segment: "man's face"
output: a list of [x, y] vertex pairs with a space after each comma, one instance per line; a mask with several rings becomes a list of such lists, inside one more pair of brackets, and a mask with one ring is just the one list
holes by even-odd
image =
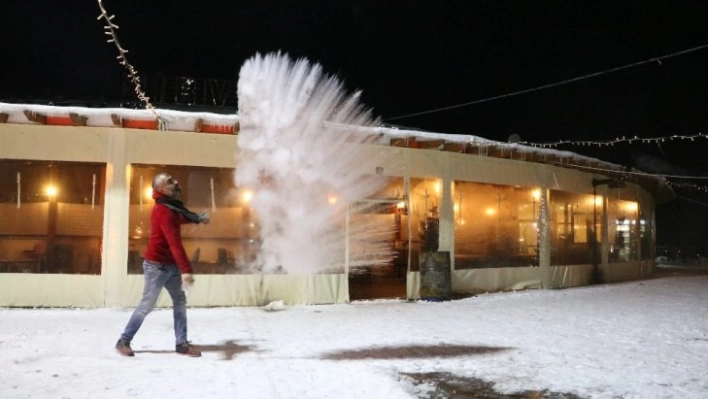
[[178, 181], [171, 176], [168, 177], [161, 189], [160, 192], [174, 199], [178, 198], [181, 193], [181, 188]]

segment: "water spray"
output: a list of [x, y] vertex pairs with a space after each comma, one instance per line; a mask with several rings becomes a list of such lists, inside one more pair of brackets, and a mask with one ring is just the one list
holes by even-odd
[[342, 84], [335, 77], [324, 74], [320, 65], [311, 63], [305, 59], [291, 60], [287, 55], [273, 53], [265, 55], [258, 54], [245, 62], [240, 72], [238, 87], [240, 129], [235, 181], [237, 186], [254, 192], [250, 205], [255, 212], [260, 232], [260, 250], [252, 267], [265, 273], [309, 274], [344, 271], [353, 262], [374, 264], [390, 262], [394, 254], [390, 245], [394, 227], [372, 221], [348, 225], [346, 219], [368, 208], [362, 201], [377, 193], [387, 181], [376, 169], [387, 155], [386, 147], [370, 144], [377, 139], [372, 128], [379, 124], [370, 111], [359, 103], [360, 93], [346, 94]]

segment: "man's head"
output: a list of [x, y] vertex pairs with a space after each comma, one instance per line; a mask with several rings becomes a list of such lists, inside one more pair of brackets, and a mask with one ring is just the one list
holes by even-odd
[[181, 193], [181, 188], [177, 180], [170, 175], [166, 173], [160, 173], [153, 178], [152, 186], [153, 190], [161, 193], [169, 197], [174, 199], [178, 198]]

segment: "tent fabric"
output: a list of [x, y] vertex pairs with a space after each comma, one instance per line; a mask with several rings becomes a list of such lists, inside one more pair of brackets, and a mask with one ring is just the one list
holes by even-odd
[[[130, 307], [137, 305], [142, 291], [142, 276], [127, 274], [130, 214], [137, 211], [128, 201], [131, 164], [185, 165], [230, 168], [235, 166], [236, 139], [234, 135], [83, 126], [57, 126], [0, 123], [0, 141], [10, 144], [0, 148], [0, 159], [44, 160], [104, 163], [106, 167], [104, 203], [95, 210], [104, 217], [101, 233], [62, 222], [61, 227], [74, 234], [102, 234], [101, 275], [16, 273], [0, 273], [0, 306]], [[549, 165], [526, 162], [522, 159], [506, 159], [436, 150], [367, 145], [377, 166], [381, 166], [385, 175], [402, 177], [406, 182], [413, 178], [443, 179], [443, 195], [440, 250], [454, 250], [454, 242], [450, 186], [455, 180], [506, 185], [538, 186], [545, 189], [584, 193], [592, 192], [591, 180], [599, 175]], [[196, 275], [197, 283], [188, 296], [189, 306], [260, 306], [279, 299], [290, 305], [301, 304], [343, 303], [349, 300], [347, 274], [285, 275], [236, 274]], [[592, 280], [592, 265], [581, 265], [455, 270], [453, 265], [451, 276], [453, 291], [462, 294], [533, 288], [559, 288], [590, 284]], [[606, 282], [648, 277], [653, 269], [653, 261], [599, 265]], [[623, 199], [637, 201], [645, 211], [654, 213], [654, 199], [646, 190], [629, 182], [622, 192]], [[420, 273], [409, 271], [406, 277], [408, 298], [419, 298]], [[41, 222], [27, 216], [26, 234], [43, 234]], [[63, 210], [67, 216], [86, 217], [77, 207], [66, 205]], [[45, 204], [22, 205], [21, 213], [36, 207], [40, 213], [46, 213]], [[169, 298], [163, 294], [157, 306], [170, 306]]]

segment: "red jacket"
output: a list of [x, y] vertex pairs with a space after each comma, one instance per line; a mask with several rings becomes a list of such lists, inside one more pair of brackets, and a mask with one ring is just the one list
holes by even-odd
[[[190, 223], [187, 219], [177, 212], [170, 209], [165, 205], [156, 203], [152, 209], [150, 235], [147, 249], [143, 257], [150, 261], [165, 265], [177, 265], [182, 273], [187, 274], [192, 274], [192, 268], [182, 243], [181, 234], [181, 224], [185, 224]], [[153, 199], [157, 199], [166, 196], [158, 191], [153, 191]]]

